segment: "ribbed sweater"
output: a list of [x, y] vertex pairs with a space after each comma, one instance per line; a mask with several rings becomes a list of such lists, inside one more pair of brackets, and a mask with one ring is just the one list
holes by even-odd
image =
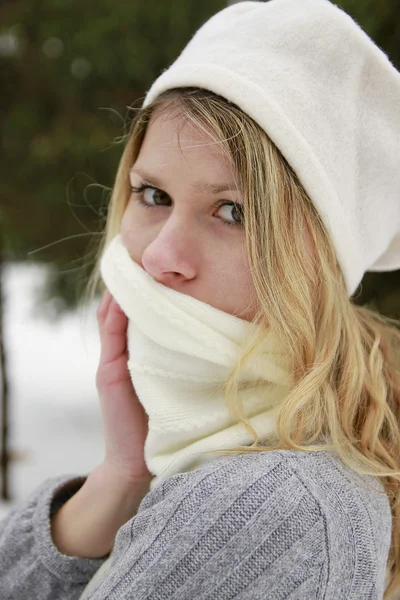
[[[220, 457], [192, 471], [175, 475], [158, 484], [142, 501], [135, 516], [120, 528], [116, 537], [111, 571], [90, 595], [91, 600], [323, 600], [381, 600], [384, 592], [385, 570], [390, 544], [392, 520], [388, 499], [378, 478], [358, 474], [344, 466], [335, 454], [327, 450], [311, 453], [287, 451], [276, 451]], [[68, 557], [58, 552], [51, 539], [50, 515], [80, 488], [86, 477], [63, 476], [45, 481], [28, 499], [0, 522], [0, 600], [77, 600], [103, 560]]]

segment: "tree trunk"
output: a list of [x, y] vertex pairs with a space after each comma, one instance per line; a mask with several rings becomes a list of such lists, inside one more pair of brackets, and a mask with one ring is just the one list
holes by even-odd
[[1, 465], [1, 498], [5, 500], [10, 500], [8, 475], [9, 473], [9, 461], [8, 438], [9, 431], [8, 424], [9, 390], [7, 372], [6, 353], [4, 337], [4, 257], [3, 250], [0, 244], [0, 360], [1, 382], [1, 421], [2, 425], [1, 442], [1, 453], [0, 457]]

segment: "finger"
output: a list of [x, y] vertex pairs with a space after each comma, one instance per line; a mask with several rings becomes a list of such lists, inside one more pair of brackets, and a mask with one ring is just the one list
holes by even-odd
[[112, 297], [108, 307], [107, 315], [106, 315], [104, 323], [104, 328], [110, 333], [118, 333], [126, 331], [127, 323], [127, 317], [113, 297]]
[[97, 320], [100, 322], [104, 321], [105, 318], [108, 312], [108, 310], [112, 297], [111, 293], [110, 293], [107, 288], [103, 294], [102, 298], [97, 310]]
[[108, 305], [108, 311], [103, 324], [100, 328], [101, 348], [101, 363], [107, 363], [112, 362], [116, 360], [126, 353], [126, 336], [128, 320], [126, 316], [113, 298]]

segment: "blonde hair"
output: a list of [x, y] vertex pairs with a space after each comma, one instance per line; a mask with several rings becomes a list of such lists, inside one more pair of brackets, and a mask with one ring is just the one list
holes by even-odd
[[[264, 131], [235, 105], [210, 92], [192, 88], [167, 91], [146, 108], [138, 109], [121, 159], [111, 197], [102, 250], [119, 230], [122, 217], [130, 196], [129, 171], [137, 157], [150, 119], [154, 112], [177, 110], [187, 119], [213, 136], [234, 165], [244, 202], [244, 221], [247, 252], [258, 304], [258, 312], [253, 322], [260, 326], [257, 335], [245, 343], [242, 355], [225, 384], [226, 404], [254, 437], [253, 445], [226, 451], [230, 453], [280, 450], [313, 451], [333, 448], [344, 463], [356, 472], [380, 477], [390, 503], [393, 518], [392, 539], [388, 562], [389, 585], [384, 598], [400, 587], [400, 426], [400, 333], [396, 326], [398, 322], [352, 302], [330, 237], [319, 215], [295, 173], [279, 150]], [[261, 443], [251, 425], [243, 415], [238, 392], [240, 370], [250, 360], [263, 340], [266, 322], [275, 330], [292, 364], [294, 386], [276, 416], [276, 439], [269, 443]], [[99, 280], [98, 264], [89, 287], [94, 290]], [[312, 259], [305, 235], [300, 232], [307, 232], [314, 251]]]

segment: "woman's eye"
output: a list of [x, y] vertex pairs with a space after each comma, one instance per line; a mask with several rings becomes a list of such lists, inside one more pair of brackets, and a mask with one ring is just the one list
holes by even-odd
[[226, 202], [220, 207], [219, 211], [224, 221], [229, 221], [231, 222], [226, 224], [238, 225], [242, 225], [244, 217], [243, 213], [243, 209], [242, 205], [230, 202]]
[[146, 187], [142, 190], [142, 195], [145, 202], [150, 205], [152, 204], [159, 205], [164, 205], [169, 202], [169, 198], [167, 194], [161, 190], [156, 188]]
[[[156, 206], [169, 206], [171, 202], [170, 197], [165, 192], [158, 188], [151, 187], [146, 185], [142, 185], [139, 187], [131, 187], [132, 192], [134, 193], [138, 202], [148, 208]], [[242, 204], [229, 201], [221, 201], [217, 209], [219, 216], [224, 224], [242, 226], [244, 219], [243, 206]]]

